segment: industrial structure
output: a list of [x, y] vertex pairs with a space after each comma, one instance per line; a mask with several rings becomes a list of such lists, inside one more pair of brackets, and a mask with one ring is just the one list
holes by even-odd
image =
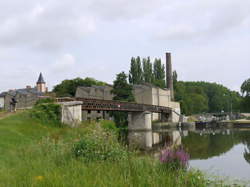
[[[173, 122], [179, 122], [181, 113], [180, 108], [180, 102], [174, 102], [173, 78], [172, 73], [171, 53], [166, 53], [166, 88], [162, 89], [151, 84], [146, 83], [139, 85], [133, 85], [133, 94], [135, 98], [135, 103], [149, 105], [161, 106], [164, 107], [171, 108], [171, 112], [167, 114], [157, 113], [153, 112], [150, 114], [153, 121], [156, 120], [166, 121]], [[81, 87], [77, 88], [75, 97], [85, 99], [112, 100], [114, 95], [111, 92], [113, 86], [107, 85], [109, 86], [103, 86]], [[110, 119], [109, 113], [103, 110], [86, 110], [82, 112], [82, 116], [83, 120], [92, 119], [101, 119], [99, 118]]]

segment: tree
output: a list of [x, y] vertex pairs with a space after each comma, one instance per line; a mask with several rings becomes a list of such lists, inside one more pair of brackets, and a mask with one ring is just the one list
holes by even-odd
[[[134, 101], [134, 97], [132, 91], [132, 87], [127, 81], [127, 75], [123, 72], [120, 73], [116, 75], [116, 79], [113, 84], [113, 88], [111, 91], [115, 96], [114, 95], [113, 100], [126, 101], [130, 102]], [[114, 115], [115, 122], [118, 127], [125, 126], [128, 122], [127, 120], [128, 116], [127, 112], [113, 112], [113, 117]]]
[[241, 86], [241, 92], [243, 97], [241, 105], [241, 109], [245, 112], [250, 112], [250, 79], [246, 79], [248, 80], [245, 80]]
[[132, 87], [127, 81], [127, 75], [123, 72], [120, 73], [116, 75], [116, 79], [113, 84], [113, 89], [110, 91], [115, 95], [113, 99], [114, 100], [126, 101], [130, 102], [134, 101], [134, 97], [132, 91]]
[[153, 80], [154, 85], [158, 86], [158, 87], [162, 88], [166, 87], [165, 84], [165, 68], [164, 64], [161, 63], [161, 59], [157, 59], [157, 57], [154, 62], [154, 68], [153, 72], [154, 78], [154, 82]]
[[241, 90], [243, 97], [245, 95], [246, 96], [250, 96], [250, 78], [246, 80], [245, 80], [241, 86]]
[[74, 97], [76, 92], [76, 90], [78, 86], [82, 86], [89, 87], [93, 85], [102, 86], [107, 85], [107, 83], [100, 81], [98, 81], [92, 78], [86, 77], [88, 78], [83, 79], [81, 78], [77, 78], [70, 80], [65, 80], [63, 81], [59, 84], [54, 87], [53, 92], [55, 92], [57, 97]]
[[143, 74], [141, 64], [141, 60], [139, 56], [136, 58], [132, 57], [131, 60], [129, 75], [129, 80], [130, 84], [141, 84], [143, 81]]
[[152, 64], [150, 60], [150, 57], [146, 58], [143, 58], [143, 78], [144, 82], [148, 83], [152, 83], [153, 81], [153, 75]]

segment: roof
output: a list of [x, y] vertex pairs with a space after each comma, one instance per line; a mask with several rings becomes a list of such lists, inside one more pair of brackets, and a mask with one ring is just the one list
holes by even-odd
[[7, 95], [14, 96], [18, 95], [16, 94], [24, 95], [28, 95], [32, 94], [33, 95], [41, 96], [44, 94], [41, 92], [37, 91], [37, 89], [35, 88], [22, 88], [24, 89], [9, 90], [11, 91], [1, 93], [0, 96], [1, 97], [3, 97]]
[[5, 97], [5, 96], [7, 92], [2, 92], [1, 94], [0, 92], [0, 97]]
[[39, 84], [40, 83], [45, 83], [42, 73], [40, 73], [37, 83]]

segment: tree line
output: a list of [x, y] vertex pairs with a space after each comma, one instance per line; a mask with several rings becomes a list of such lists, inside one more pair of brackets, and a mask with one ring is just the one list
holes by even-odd
[[[180, 102], [182, 113], [188, 115], [206, 112], [222, 112], [220, 111], [229, 112], [250, 112], [250, 79], [246, 80], [241, 86], [241, 94], [238, 92], [230, 90], [224, 86], [216, 83], [211, 83], [202, 81], [196, 82], [179, 81], [176, 70], [173, 73], [174, 90], [175, 94], [175, 101]], [[165, 67], [161, 60], [156, 58], [153, 63], [149, 58], [131, 57], [130, 68], [128, 75], [124, 72], [118, 73], [113, 83], [113, 88], [112, 92], [115, 96], [113, 100], [134, 101], [134, 97], [132, 91], [132, 84], [139, 84], [148, 83], [157, 86], [161, 88], [165, 88]], [[91, 86], [96, 85], [100, 86], [107, 85], [107, 83], [90, 78], [77, 78], [70, 80], [65, 80], [54, 87], [53, 92], [55, 92], [58, 97], [67, 96], [74, 97], [78, 86]]]
[[144, 58], [142, 58], [138, 56], [137, 58], [133, 57], [131, 58], [129, 74], [129, 83], [132, 84], [136, 84], [149, 83], [159, 87], [162, 88], [166, 87], [165, 78], [165, 66], [166, 65], [162, 64], [161, 59], [155, 58], [153, 62], [152, 63], [150, 57]]

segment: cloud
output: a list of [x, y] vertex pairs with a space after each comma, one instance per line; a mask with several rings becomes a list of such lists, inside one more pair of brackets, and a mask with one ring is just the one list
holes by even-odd
[[[237, 30], [247, 23], [246, 21], [250, 19], [250, 1], [242, 1], [228, 0], [214, 1], [216, 0], [208, 1], [209, 0], [201, 1], [194, 0], [192, 1], [184, 2], [180, 4], [176, 4], [174, 8], [167, 13], [165, 13], [164, 8], [160, 14], [168, 14], [158, 21], [155, 25], [159, 31], [153, 36], [158, 39], [175, 40], [204, 39], [217, 37], [223, 34], [226, 34], [235, 29]], [[249, 30], [250, 29], [250, 25], [248, 25]]]
[[73, 68], [75, 64], [75, 60], [74, 56], [73, 56], [70, 54], [65, 54], [61, 56], [52, 66], [54, 72], [61, 73], [69, 71]]

